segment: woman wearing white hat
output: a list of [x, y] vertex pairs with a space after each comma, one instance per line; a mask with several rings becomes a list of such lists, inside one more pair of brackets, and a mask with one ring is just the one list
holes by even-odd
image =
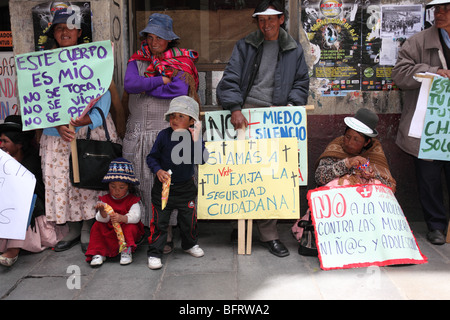
[[333, 140], [326, 148], [316, 163], [316, 168], [315, 177], [317, 185], [321, 186], [333, 184], [338, 185], [369, 183], [381, 183], [391, 187], [395, 193], [396, 186], [396, 182], [392, 176], [383, 150], [380, 141], [374, 138], [379, 134], [376, 130], [376, 126], [378, 122], [378, 116], [370, 110], [361, 107], [353, 117], [347, 117], [343, 120], [347, 126], [343, 135]]
[[443, 201], [443, 192], [441, 176], [444, 171], [448, 186], [450, 183], [450, 161], [431, 161], [418, 158], [420, 139], [409, 136], [409, 131], [415, 110], [421, 85], [414, 77], [415, 74], [428, 72], [437, 74], [450, 79], [450, 71], [448, 67], [450, 63], [450, 0], [433, 0], [427, 5], [434, 7], [435, 24], [429, 28], [407, 39], [399, 52], [397, 62], [392, 71], [392, 77], [397, 86], [404, 91], [402, 115], [399, 125], [396, 142], [401, 149], [412, 156], [415, 164], [417, 183], [424, 216], [428, 229], [427, 239], [433, 244], [441, 245], [445, 243], [445, 238], [444, 234], [448, 224], [446, 207]]
[[[346, 127], [343, 135], [336, 138], [328, 144], [324, 151], [319, 157], [316, 163], [315, 179], [318, 187], [325, 186], [333, 186], [363, 184], [383, 184], [389, 187], [395, 192], [396, 188], [396, 182], [390, 172], [389, 166], [380, 142], [375, 138], [378, 134], [376, 127], [378, 123], [378, 116], [372, 111], [364, 108], [360, 108], [353, 117], [345, 117], [344, 120]], [[305, 247], [301, 240], [306, 223], [310, 218], [310, 210], [308, 209], [305, 215], [292, 226], [291, 231], [300, 244], [298, 253], [302, 255], [317, 255], [317, 250]]]

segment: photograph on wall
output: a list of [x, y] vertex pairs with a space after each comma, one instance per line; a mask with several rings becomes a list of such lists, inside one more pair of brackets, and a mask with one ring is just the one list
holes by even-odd
[[382, 23], [381, 30], [381, 38], [407, 38], [421, 31], [423, 27], [423, 12], [422, 5], [385, 5], [381, 6]]
[[32, 8], [32, 13], [34, 33], [35, 51], [40, 51], [52, 49], [56, 47], [54, 39], [47, 34], [51, 26], [55, 12], [62, 9], [71, 10], [75, 11], [75, 19], [80, 22], [81, 28], [83, 32], [82, 35], [82, 43], [92, 42], [91, 11], [90, 2], [63, 2], [54, 1], [50, 2], [42, 3]]
[[350, 91], [360, 90], [361, 32], [361, 10], [359, 5], [353, 1], [335, 0], [306, 0], [302, 2], [302, 16], [303, 28], [311, 45], [312, 54], [314, 55], [313, 77], [323, 80], [322, 95], [338, 95], [345, 94]]

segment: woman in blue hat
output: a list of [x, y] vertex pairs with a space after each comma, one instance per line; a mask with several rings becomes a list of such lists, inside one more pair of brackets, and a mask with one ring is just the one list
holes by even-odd
[[[47, 219], [60, 225], [65, 224], [69, 227], [69, 232], [55, 247], [55, 251], [64, 251], [81, 241], [81, 247], [84, 252], [89, 241], [89, 231], [95, 219], [92, 210], [96, 203], [99, 195], [104, 194], [104, 191], [83, 189], [72, 186], [69, 175], [69, 169], [70, 143], [73, 139], [86, 137], [88, 126], [91, 130], [91, 140], [106, 140], [105, 131], [102, 126], [103, 122], [99, 111], [94, 107], [87, 115], [73, 119], [71, 123], [75, 130], [66, 125], [48, 128], [44, 128], [40, 143], [40, 152], [42, 159], [42, 168], [46, 190], [46, 213]], [[69, 7], [55, 12], [52, 24], [48, 31], [48, 36], [54, 38], [59, 47], [68, 47], [78, 45], [82, 35], [81, 20], [77, 15], [77, 11]], [[103, 111], [112, 142], [120, 143], [120, 139], [110, 113], [111, 101], [111, 93], [109, 89], [94, 105]], [[60, 101], [64, 101], [63, 96]]]
[[[100, 266], [106, 259], [106, 257], [114, 257], [118, 255], [120, 247], [115, 229], [113, 223], [119, 223], [122, 229], [126, 244], [124, 249], [121, 253], [120, 265], [125, 265], [132, 262], [132, 254], [137, 248], [137, 242], [144, 236], [144, 227], [141, 221], [140, 198], [134, 194], [134, 187], [140, 184], [135, 176], [133, 166], [129, 161], [123, 158], [118, 158], [110, 162], [109, 170], [103, 179], [103, 183], [108, 183], [109, 193], [99, 197], [99, 203], [95, 206], [96, 212], [96, 221], [92, 227], [89, 245], [85, 254], [87, 262], [90, 262], [91, 266]], [[107, 209], [104, 204], [108, 204], [114, 211], [112, 214], [107, 212]]]
[[147, 25], [140, 33], [143, 38], [140, 48], [131, 58], [128, 64], [124, 81], [125, 95], [129, 94], [128, 108], [129, 114], [123, 146], [123, 156], [133, 163], [138, 178], [141, 183], [139, 189], [145, 209], [142, 222], [148, 227], [152, 214], [151, 209], [151, 191], [154, 181], [153, 176], [146, 164], [145, 160], [153, 145], [159, 132], [167, 127], [167, 123], [164, 119], [164, 115], [168, 110], [171, 99], [181, 96], [189, 96], [194, 99], [200, 104], [197, 93], [198, 87], [198, 73], [194, 63], [198, 58], [198, 53], [192, 50], [188, 50], [177, 47], [179, 38], [173, 31], [173, 22], [170, 16], [158, 13], [154, 13], [149, 17]]

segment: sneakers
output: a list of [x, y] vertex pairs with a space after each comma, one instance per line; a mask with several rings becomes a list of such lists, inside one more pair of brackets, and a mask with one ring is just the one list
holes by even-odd
[[128, 253], [129, 249], [128, 251], [123, 251], [121, 254], [120, 264], [122, 265], [126, 265], [131, 263], [132, 261], [132, 255], [129, 251]]
[[106, 257], [104, 256], [98, 255], [94, 255], [92, 258], [91, 262], [90, 263], [91, 266], [101, 266], [106, 259]]
[[[153, 270], [159, 269], [163, 266], [160, 258], [150, 256], [149, 258], [148, 256], [148, 267]], [[204, 256], [204, 251], [198, 246], [200, 245], [196, 245], [191, 248], [187, 250], [184, 252], [188, 253], [194, 257], [198, 258]]]
[[153, 270], [160, 269], [162, 266], [161, 259], [156, 257], [148, 257], [148, 267]]
[[191, 248], [187, 250], [184, 251], [187, 253], [188, 253], [193, 256], [198, 258], [204, 256], [204, 251], [198, 246], [200, 245], [196, 245]]

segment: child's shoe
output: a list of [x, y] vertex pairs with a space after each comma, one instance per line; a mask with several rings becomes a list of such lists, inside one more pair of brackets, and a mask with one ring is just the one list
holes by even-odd
[[156, 257], [149, 257], [148, 260], [148, 267], [153, 270], [158, 269], [160, 269], [162, 266], [161, 259]]
[[90, 263], [91, 266], [99, 266], [103, 264], [103, 263], [106, 259], [106, 257], [104, 256], [98, 255], [94, 255]]
[[132, 261], [132, 255], [127, 249], [127, 251], [123, 251], [121, 254], [120, 264], [122, 265], [126, 265], [131, 263]]
[[196, 245], [191, 248], [187, 250], [184, 251], [187, 253], [188, 253], [193, 256], [199, 258], [197, 257], [202, 257], [204, 255], [204, 251], [198, 246], [200, 245]]

